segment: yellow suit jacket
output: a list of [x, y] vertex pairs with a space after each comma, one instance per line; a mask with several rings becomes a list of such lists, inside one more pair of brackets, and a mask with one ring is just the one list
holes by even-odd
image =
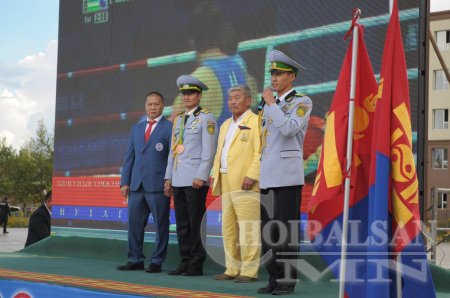
[[[241, 190], [241, 186], [243, 181], [246, 176], [258, 182], [260, 173], [260, 129], [258, 116], [250, 110], [244, 117], [234, 135], [232, 143], [228, 152], [227, 163], [227, 173], [229, 181], [231, 187], [230, 191]], [[214, 181], [212, 189], [212, 194], [218, 196], [222, 194], [221, 185], [221, 175], [220, 171], [222, 150], [224, 145], [226, 135], [233, 118], [229, 118], [221, 125], [218, 140], [218, 145], [214, 161], [212, 177]], [[251, 189], [253, 191], [259, 191], [259, 186], [256, 182]]]

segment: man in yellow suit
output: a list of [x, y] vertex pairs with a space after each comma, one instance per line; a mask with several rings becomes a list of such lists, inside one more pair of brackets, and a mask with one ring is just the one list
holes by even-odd
[[222, 231], [225, 253], [226, 271], [222, 274], [214, 276], [215, 280], [233, 280], [237, 282], [251, 282], [257, 280], [260, 255], [260, 224], [259, 189], [258, 185], [260, 166], [260, 128], [258, 118], [250, 109], [251, 103], [251, 91], [247, 85], [235, 85], [228, 90], [228, 107], [233, 116], [226, 120], [220, 128], [217, 151], [214, 159], [212, 189], [213, 195], [222, 196]]

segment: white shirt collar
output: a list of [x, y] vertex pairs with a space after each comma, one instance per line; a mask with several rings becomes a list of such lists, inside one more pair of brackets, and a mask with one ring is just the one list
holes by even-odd
[[[157, 121], [155, 122], [158, 123], [159, 123], [160, 119], [161, 121], [162, 115], [162, 114], [153, 120]], [[150, 121], [151, 121], [147, 115], [147, 122]]]
[[284, 101], [285, 97], [294, 90], [293, 88], [291, 89], [283, 94], [283, 95], [278, 98], [280, 101], [280, 102]]
[[186, 112], [185, 114], [190, 116], [191, 115], [195, 112], [194, 111], [200, 106], [197, 106], [192, 109]]
[[50, 210], [45, 202], [44, 203], [44, 204], [50, 215], [52, 215], [52, 214], [51, 210]]
[[234, 116], [231, 117], [233, 122], [236, 123], [240, 123], [244, 117], [250, 110], [249, 108], [248, 110], [243, 113], [235, 122], [234, 117]]

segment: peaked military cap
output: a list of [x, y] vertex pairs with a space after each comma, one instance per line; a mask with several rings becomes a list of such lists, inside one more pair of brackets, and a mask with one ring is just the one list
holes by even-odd
[[177, 81], [177, 85], [179, 88], [180, 92], [187, 91], [194, 91], [201, 92], [209, 89], [208, 88], [203, 82], [192, 76], [188, 75], [182, 75], [178, 77]]
[[297, 74], [298, 70], [301, 69], [306, 70], [306, 68], [301, 65], [290, 58], [285, 54], [282, 52], [278, 50], [272, 50], [269, 54], [269, 61], [271, 62], [270, 71], [271, 72], [275, 70], [288, 72], [292, 72], [296, 74]]

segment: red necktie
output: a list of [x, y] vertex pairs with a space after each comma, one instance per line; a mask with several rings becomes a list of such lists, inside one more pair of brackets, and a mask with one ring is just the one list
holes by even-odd
[[147, 130], [145, 132], [145, 140], [147, 144], [148, 141], [151, 133], [152, 127], [156, 122], [156, 120], [150, 120], [149, 122], [148, 120], [148, 125], [149, 123]]

